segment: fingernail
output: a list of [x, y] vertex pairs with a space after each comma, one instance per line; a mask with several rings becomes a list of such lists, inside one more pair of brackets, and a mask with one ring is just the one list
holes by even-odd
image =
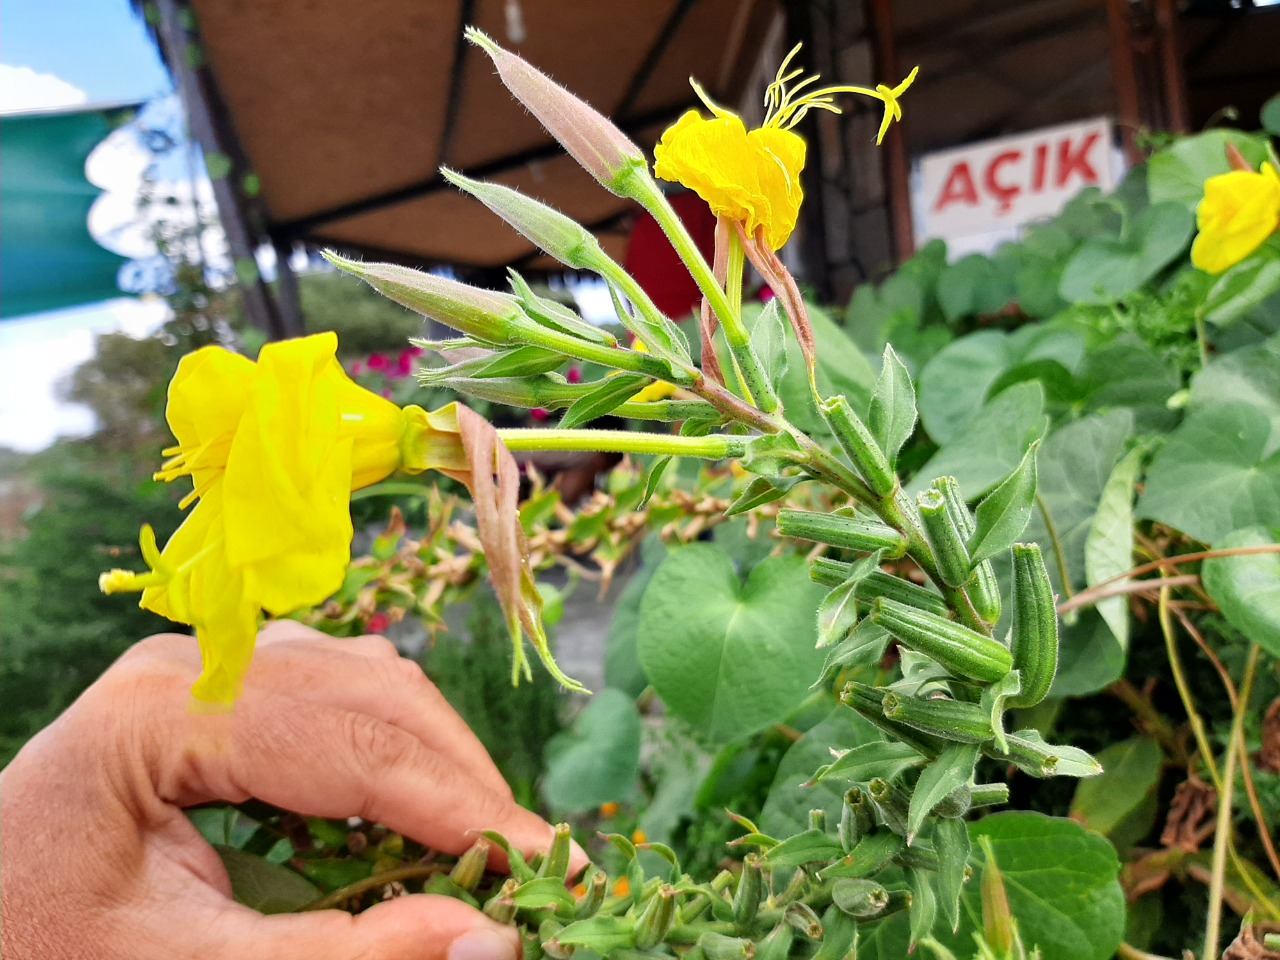
[[516, 960], [517, 946], [513, 929], [510, 936], [498, 930], [488, 929], [477, 929], [469, 932], [456, 939], [450, 946], [447, 956], [449, 960]]
[[589, 856], [581, 845], [576, 840], [571, 843], [571, 875], [576, 875], [586, 868], [591, 862]]

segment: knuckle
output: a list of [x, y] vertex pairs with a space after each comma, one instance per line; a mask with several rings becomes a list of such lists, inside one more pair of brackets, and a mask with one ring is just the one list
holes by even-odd
[[358, 713], [347, 713], [344, 718], [346, 740], [360, 768], [378, 776], [381, 771], [401, 765], [412, 759], [417, 751], [415, 739], [409, 734], [370, 715]]

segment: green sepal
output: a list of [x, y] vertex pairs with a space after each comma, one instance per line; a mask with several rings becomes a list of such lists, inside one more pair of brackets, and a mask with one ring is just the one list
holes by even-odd
[[595, 342], [605, 346], [614, 346], [618, 344], [617, 338], [607, 330], [589, 323], [567, 306], [556, 301], [542, 297], [535, 293], [520, 274], [509, 267], [508, 272], [510, 287], [529, 316], [543, 325], [570, 335]]
[[975, 564], [995, 556], [1008, 549], [1022, 533], [1028, 523], [1035, 501], [1037, 486], [1037, 457], [1040, 441], [1036, 440], [1030, 446], [1017, 468], [996, 487], [979, 505], [975, 514], [975, 531], [968, 544], [971, 563]]
[[649, 382], [649, 378], [638, 374], [622, 374], [604, 378], [590, 391], [573, 402], [565, 412], [558, 426], [563, 429], [576, 427], [610, 413], [633, 396]]
[[867, 419], [868, 426], [884, 454], [891, 468], [895, 466], [898, 453], [914, 432], [917, 419], [916, 395], [911, 376], [891, 346], [886, 344], [883, 356], [882, 368], [873, 392]]
[[923, 770], [911, 794], [907, 831], [908, 844], [912, 843], [928, 816], [941, 801], [958, 788], [966, 785], [972, 780], [979, 753], [978, 744], [955, 744], [945, 750]]
[[530, 377], [553, 371], [565, 363], [566, 357], [558, 352], [535, 346], [526, 345], [504, 350], [495, 350], [483, 356], [476, 357], [439, 367], [421, 367], [416, 378], [423, 384], [429, 386], [451, 378], [470, 378], [481, 379]]
[[939, 905], [952, 933], [958, 928], [960, 916], [960, 900], [967, 873], [971, 844], [967, 826], [964, 820], [957, 818], [940, 818], [935, 821], [933, 837], [934, 850], [938, 858], [937, 887]]

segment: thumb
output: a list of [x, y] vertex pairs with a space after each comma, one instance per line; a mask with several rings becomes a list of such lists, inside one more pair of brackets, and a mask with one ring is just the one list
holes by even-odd
[[515, 927], [499, 925], [460, 900], [432, 895], [409, 895], [381, 903], [356, 916], [335, 910], [286, 915], [264, 916], [254, 913], [234, 936], [220, 940], [226, 957], [306, 957], [310, 960], [508, 960], [516, 960], [519, 955], [519, 935]]

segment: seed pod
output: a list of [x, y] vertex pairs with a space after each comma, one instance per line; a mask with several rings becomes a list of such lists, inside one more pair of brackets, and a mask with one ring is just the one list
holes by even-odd
[[1008, 785], [1004, 783], [973, 784], [970, 789], [971, 795], [970, 803], [971, 808], [1003, 804], [1009, 802], [1010, 792]]
[[826, 827], [826, 813], [824, 809], [811, 809], [808, 814], [809, 830], [825, 831]]
[[635, 929], [635, 947], [640, 950], [650, 950], [663, 941], [675, 921], [677, 892], [670, 884], [662, 884], [651, 897], [637, 921]]
[[994, 682], [1008, 674], [1012, 667], [1012, 657], [1009, 651], [997, 641], [951, 620], [886, 598], [878, 598], [874, 604], [869, 618], [884, 628], [904, 645], [930, 657], [954, 675], [983, 682]]
[[894, 784], [882, 778], [873, 778], [868, 785], [868, 792], [886, 826], [897, 835], [904, 836], [908, 835], [908, 823], [910, 796]]
[[460, 887], [469, 892], [473, 891], [483, 877], [487, 865], [491, 844], [486, 838], [480, 837], [459, 859], [450, 872], [449, 876]]
[[783, 509], [779, 512], [777, 526], [780, 533], [785, 536], [863, 552], [885, 551], [885, 557], [896, 558], [905, 554], [907, 542], [902, 533], [880, 522], [835, 514]]
[[863, 717], [893, 738], [906, 744], [928, 758], [936, 757], [945, 747], [944, 742], [884, 716], [883, 707], [884, 691], [855, 681], [848, 681], [839, 694], [841, 702], [857, 711]]
[[938, 490], [930, 489], [919, 495], [917, 502], [925, 530], [943, 581], [951, 587], [960, 587], [967, 583], [971, 575], [970, 561], [963, 537], [955, 524], [944, 497]]
[[572, 841], [571, 827], [566, 822], [555, 825], [552, 845], [537, 872], [537, 878], [550, 877], [566, 880], [570, 861]]
[[832, 901], [844, 912], [856, 918], [865, 918], [876, 915], [889, 904], [889, 892], [880, 884], [867, 878], [855, 879], [839, 879], [832, 888]]
[[[1002, 607], [1000, 588], [991, 562], [985, 559], [973, 569], [973, 576], [966, 589], [975, 610], [987, 623], [994, 624], [1000, 619]], [[943, 477], [934, 481], [933, 488], [943, 495], [951, 519], [961, 536], [967, 541], [976, 530], [976, 523], [961, 495], [954, 477]]]
[[513, 897], [514, 893], [519, 889], [520, 883], [514, 879], [507, 879], [497, 893], [484, 904], [483, 911], [488, 917], [501, 924], [508, 924], [514, 921], [518, 907]]
[[766, 936], [758, 943], [757, 954], [757, 960], [788, 960], [794, 935], [791, 926], [784, 921], [780, 923]]
[[794, 929], [811, 940], [818, 941], [823, 937], [823, 927], [820, 919], [814, 910], [805, 903], [797, 901], [788, 904], [785, 910], [784, 917], [787, 923]]
[[951, 792], [938, 803], [934, 809], [934, 813], [939, 817], [956, 818], [962, 817], [972, 808], [972, 789], [970, 785], [964, 784]]
[[835, 396], [819, 403], [819, 408], [838, 441], [872, 491], [878, 496], [883, 497], [890, 495], [898, 485], [898, 480], [884, 453], [866, 425], [854, 412], [844, 396]]
[[733, 902], [734, 920], [735, 928], [740, 932], [747, 932], [751, 924], [755, 919], [762, 899], [766, 894], [763, 869], [760, 856], [755, 853], [750, 853], [744, 858], [742, 870]]
[[[910, 606], [944, 615], [949, 609], [945, 600], [938, 594], [924, 587], [880, 570], [874, 570], [859, 581], [855, 591], [857, 599], [869, 602], [880, 596], [888, 597]], [[825, 557], [817, 557], [810, 561], [810, 580], [828, 587], [838, 587], [845, 583], [852, 572], [854, 565]]]
[[730, 937], [715, 933], [705, 933], [698, 939], [697, 947], [701, 949], [707, 960], [753, 960], [756, 955], [756, 946], [752, 941], [742, 938]]
[[574, 914], [574, 920], [588, 919], [596, 914], [606, 898], [608, 891], [608, 875], [597, 868], [592, 864], [583, 882], [586, 889], [585, 895], [576, 908]]
[[1013, 665], [1021, 674], [1021, 691], [1006, 701], [1008, 707], [1023, 708], [1037, 705], [1047, 696], [1056, 673], [1058, 654], [1058, 624], [1051, 585], [1038, 544], [1015, 544], [1013, 548], [1013, 622], [1011, 638]]
[[522, 960], [542, 960], [545, 955], [540, 935], [537, 931], [526, 929], [521, 936], [522, 946]]
[[899, 721], [938, 738], [958, 743], [981, 743], [992, 738], [994, 734], [989, 712], [974, 704], [948, 699], [923, 699], [889, 692], [882, 698], [882, 710], [887, 718]]
[[870, 800], [859, 786], [853, 786], [846, 792], [842, 808], [841, 819], [838, 829], [838, 837], [846, 854], [850, 852], [861, 838], [869, 834], [874, 829], [874, 816]]

